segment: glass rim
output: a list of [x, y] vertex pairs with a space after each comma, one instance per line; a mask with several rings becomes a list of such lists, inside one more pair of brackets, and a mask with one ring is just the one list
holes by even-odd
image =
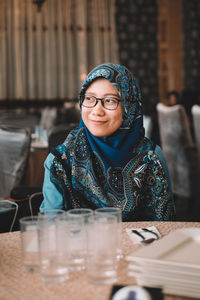
[[38, 221], [39, 217], [40, 216], [33, 215], [35, 216], [25, 216], [19, 219], [20, 224], [21, 223], [25, 223], [24, 224], [31, 222], [35, 222]]
[[88, 217], [88, 223], [91, 223], [96, 221], [94, 220], [99, 220], [105, 218], [105, 217], [111, 221], [115, 223], [118, 223], [118, 219], [116, 215], [104, 213], [100, 214], [94, 214]]
[[[94, 211], [92, 209], [88, 208], [73, 208], [75, 209], [71, 209], [67, 211], [66, 212], [67, 215], [77, 215], [81, 214], [79, 215], [93, 214]], [[81, 213], [78, 213], [79, 212]]]
[[45, 213], [50, 213], [50, 215], [56, 212], [58, 212], [58, 214], [63, 214], [66, 212], [64, 210], [60, 209], [45, 209], [43, 210], [39, 212], [38, 211], [38, 216], [43, 216], [48, 214]]

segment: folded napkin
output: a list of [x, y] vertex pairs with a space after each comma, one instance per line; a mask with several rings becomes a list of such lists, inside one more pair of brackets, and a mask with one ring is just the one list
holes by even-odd
[[[152, 238], [158, 239], [162, 236], [161, 235], [158, 230], [155, 226], [149, 226], [151, 227], [139, 228], [130, 228], [132, 229], [127, 228], [126, 231], [130, 238], [133, 242], [133, 243], [138, 244], [143, 244], [143, 241]], [[140, 236], [141, 234], [142, 236]], [[143, 236], [143, 238], [141, 237]]]

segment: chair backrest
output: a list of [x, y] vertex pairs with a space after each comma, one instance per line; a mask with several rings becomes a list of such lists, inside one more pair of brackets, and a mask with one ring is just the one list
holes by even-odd
[[195, 167], [196, 161], [196, 154], [190, 131], [189, 125], [184, 107], [180, 105], [176, 105], [168, 107], [161, 103], [157, 103], [156, 109], [157, 107], [159, 128], [160, 133], [161, 145], [164, 155], [167, 161], [170, 175], [172, 183], [173, 190], [175, 194], [185, 197], [191, 197], [193, 192], [193, 171]]
[[6, 197], [10, 196], [10, 191], [16, 186], [20, 185], [26, 170], [27, 163], [30, 150], [31, 137], [31, 133], [29, 129], [20, 128], [16, 127], [12, 127], [0, 125], [0, 197]]
[[29, 201], [30, 215], [32, 216], [37, 215], [40, 210], [40, 206], [43, 200], [44, 199], [43, 194], [42, 192], [38, 192], [33, 194], [29, 197]]
[[18, 204], [9, 200], [6, 200], [0, 199], [0, 233], [8, 232], [13, 230], [13, 227], [15, 223], [18, 211]]
[[38, 114], [37, 113], [21, 112], [13, 111], [9, 111], [7, 112], [3, 111], [0, 115], [0, 125], [4, 125], [17, 127], [24, 128], [28, 128], [30, 129], [32, 133], [34, 133], [35, 127], [38, 123], [40, 118]]
[[53, 148], [64, 142], [67, 136], [71, 130], [76, 128], [78, 127], [78, 123], [67, 123], [69, 124], [58, 125], [52, 128], [49, 133], [48, 138], [49, 152]]
[[200, 169], [200, 105], [193, 105], [192, 109], [192, 113], [193, 119], [194, 130], [196, 145], [198, 152], [199, 167]]

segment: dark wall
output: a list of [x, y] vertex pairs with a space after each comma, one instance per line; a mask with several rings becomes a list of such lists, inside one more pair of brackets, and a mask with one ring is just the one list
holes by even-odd
[[182, 0], [183, 17], [183, 21], [184, 51], [184, 87], [193, 91], [200, 90], [200, 0]]
[[197, 0], [183, 0], [183, 19], [184, 41], [184, 67], [185, 73], [184, 80], [184, 84], [186, 88], [195, 88], [197, 81], [200, 77], [200, 7], [199, 9], [200, 2]]
[[157, 28], [157, 0], [116, 0], [116, 26], [119, 49], [119, 55], [120, 63], [129, 68], [133, 73], [138, 81], [142, 91], [144, 106], [144, 111], [150, 112], [158, 101], [158, 76], [157, 72], [158, 68]]

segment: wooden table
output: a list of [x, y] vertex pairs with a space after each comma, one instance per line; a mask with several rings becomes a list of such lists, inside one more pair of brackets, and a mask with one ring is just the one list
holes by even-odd
[[[20, 236], [20, 232], [13, 232], [0, 234], [0, 300], [7, 300], [55, 300], [109, 300], [112, 285], [102, 286], [96, 286], [88, 283], [85, 271], [70, 274], [70, 279], [63, 283], [46, 284], [41, 281], [38, 273], [26, 273], [23, 269], [21, 259]], [[174, 230], [179, 228], [190, 227], [200, 227], [200, 223], [196, 222], [135, 222], [133, 223], [123, 223], [123, 237], [122, 246], [123, 254], [126, 255], [142, 246], [133, 244], [126, 232], [126, 228], [146, 227], [155, 225], [161, 234], [161, 235], [165, 235]], [[119, 264], [119, 275], [117, 284], [124, 285], [135, 285], [136, 283], [133, 277], [127, 277], [127, 268], [128, 262], [124, 259], [122, 259]], [[193, 299], [170, 295], [165, 295], [163, 300], [174, 300]]]

